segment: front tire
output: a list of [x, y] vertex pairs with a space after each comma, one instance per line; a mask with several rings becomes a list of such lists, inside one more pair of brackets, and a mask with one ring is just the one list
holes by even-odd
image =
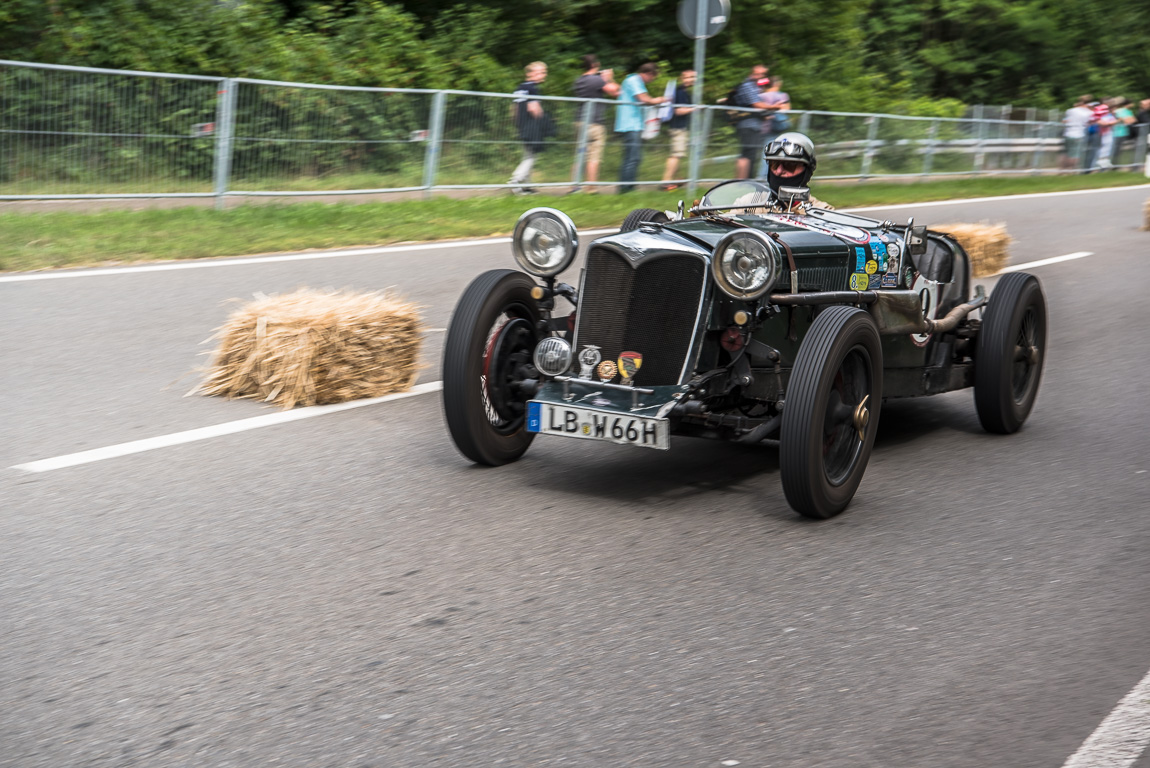
[[1016, 432], [1028, 417], [1037, 395], [1045, 356], [1047, 319], [1045, 298], [1037, 278], [1032, 275], [1017, 272], [1004, 275], [995, 288], [983, 317], [976, 347], [974, 393], [976, 409], [983, 428], [990, 433], [1008, 434]]
[[530, 376], [532, 353], [538, 338], [539, 309], [530, 292], [536, 283], [525, 274], [511, 270], [492, 270], [482, 274], [471, 283], [460, 298], [447, 330], [443, 356], [443, 398], [445, 417], [450, 434], [458, 449], [465, 457], [478, 464], [498, 466], [520, 459], [535, 436], [526, 430], [526, 396], [515, 386]]
[[820, 312], [801, 344], [787, 388], [780, 433], [780, 477], [789, 506], [808, 518], [825, 519], [838, 515], [850, 503], [864, 473], [874, 444], [882, 398], [882, 352], [878, 328], [868, 312], [850, 306], [832, 306]]
[[664, 212], [655, 209], [645, 208], [640, 208], [632, 211], [628, 214], [620, 228], [620, 232], [626, 232], [638, 229], [640, 225], [647, 222], [666, 223], [671, 221]]

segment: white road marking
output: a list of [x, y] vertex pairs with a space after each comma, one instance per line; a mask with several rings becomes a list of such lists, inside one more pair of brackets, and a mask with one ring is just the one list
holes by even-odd
[[[335, 250], [239, 258], [219, 258], [168, 262], [130, 267], [91, 268], [73, 271], [50, 271], [4, 275], [0, 275], [0, 283], [107, 276], [156, 272], [290, 262], [355, 256], [388, 254], [451, 248], [511, 244], [510, 236], [478, 240], [446, 241], [365, 248]], [[617, 232], [616, 228], [580, 231], [580, 235], [597, 235]]]
[[375, 398], [364, 399], [335, 404], [309, 407], [286, 411], [150, 438], [115, 445], [17, 465], [9, 468], [30, 472], [44, 472], [108, 459], [175, 445], [183, 444], [343, 411], [438, 391], [442, 388], [442, 381], [435, 381], [414, 386], [411, 390]]
[[872, 211], [926, 207], [931, 207], [1000, 201], [1007, 200], [1032, 199], [1050, 197], [1102, 193], [1150, 188], [1150, 184], [1141, 184], [1118, 187], [1110, 187], [1095, 189], [1021, 194], [924, 202], [895, 204], [847, 209], [843, 211]]
[[1095, 252], [1076, 252], [1072, 253], [1031, 262], [1007, 266], [996, 274], [1001, 274], [1018, 271], [1092, 256]]
[[1150, 743], [1150, 671], [1146, 676], [1125, 696], [1077, 751], [1063, 764], [1063, 768], [1126, 768], [1134, 763]]

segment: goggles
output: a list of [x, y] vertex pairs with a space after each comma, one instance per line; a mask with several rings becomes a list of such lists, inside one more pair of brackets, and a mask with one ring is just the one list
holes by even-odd
[[782, 139], [769, 142], [765, 148], [765, 155], [769, 157], [781, 154], [791, 157], [805, 157], [807, 151], [803, 146], [788, 139]]

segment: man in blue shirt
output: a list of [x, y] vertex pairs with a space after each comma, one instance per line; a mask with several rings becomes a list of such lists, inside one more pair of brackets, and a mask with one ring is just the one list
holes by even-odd
[[619, 103], [616, 112], [615, 131], [623, 135], [624, 149], [623, 160], [619, 176], [620, 182], [619, 193], [631, 192], [634, 188], [633, 182], [637, 179], [642, 150], [643, 111], [640, 105], [657, 105], [665, 102], [664, 97], [652, 97], [648, 94], [646, 86], [658, 77], [658, 68], [656, 64], [648, 62], [639, 67], [638, 71], [627, 76], [622, 83], [617, 99]]

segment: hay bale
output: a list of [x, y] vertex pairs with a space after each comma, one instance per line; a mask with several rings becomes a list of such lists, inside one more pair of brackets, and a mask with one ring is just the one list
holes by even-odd
[[380, 396], [408, 389], [417, 375], [422, 326], [416, 306], [386, 292], [355, 293], [301, 289], [289, 294], [258, 297], [234, 312], [212, 338], [220, 341], [200, 393], [231, 398], [255, 398], [281, 405], [284, 409]]
[[1011, 239], [1007, 232], [1005, 224], [992, 225], [983, 221], [983, 223], [955, 223], [930, 226], [930, 230], [947, 234], [957, 240], [970, 257], [972, 265], [972, 277], [990, 276], [997, 273], [1007, 264]]
[[1144, 205], [1143, 211], [1144, 217], [1144, 223], [1142, 229], [1150, 232], [1150, 199], [1147, 199]]

